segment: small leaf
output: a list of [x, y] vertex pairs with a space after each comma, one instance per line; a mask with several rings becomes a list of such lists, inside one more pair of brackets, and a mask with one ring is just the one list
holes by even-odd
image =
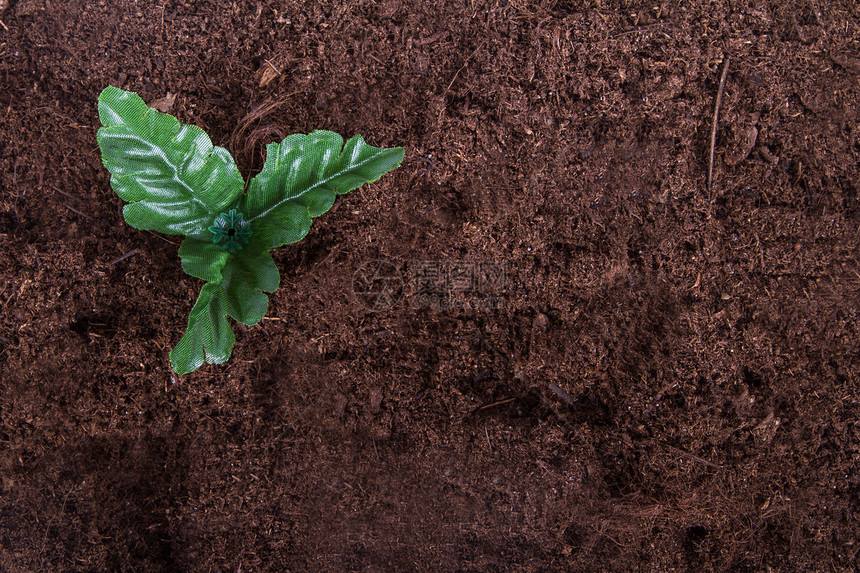
[[100, 94], [98, 105], [102, 126], [97, 135], [104, 165], [112, 174], [111, 185], [119, 196], [129, 203], [123, 210], [126, 221], [133, 227], [205, 239], [211, 236], [207, 229], [215, 215], [233, 202], [242, 192], [243, 182], [232, 157], [225, 149], [213, 146], [209, 137], [199, 127], [181, 124], [174, 118], [147, 106], [138, 95], [110, 86]]
[[223, 288], [227, 314], [237, 321], [249, 326], [256, 324], [265, 316], [268, 306], [268, 296], [263, 292], [276, 292], [280, 279], [278, 270], [270, 254], [264, 250], [249, 248], [242, 251], [240, 255], [231, 256], [223, 270], [223, 279], [221, 284]]
[[179, 254], [181, 258], [183, 270], [190, 275], [204, 280], [208, 282], [220, 282], [223, 277], [222, 272], [231, 254], [219, 246], [214, 244], [210, 241], [202, 241], [198, 239], [186, 238], [180, 247]]
[[203, 363], [218, 364], [225, 362], [229, 359], [235, 342], [235, 337], [226, 316], [226, 300], [220, 283], [206, 283], [202, 288], [199, 296], [190, 314], [187, 330], [177, 345], [170, 353], [171, 366], [177, 374], [187, 374], [199, 368]]
[[298, 241], [306, 235], [311, 225], [311, 218], [321, 215], [331, 208], [336, 195], [348, 192], [365, 183], [372, 182], [399, 165], [405, 155], [402, 148], [381, 149], [367, 145], [360, 136], [353, 137], [343, 146], [343, 140], [338, 134], [328, 131], [315, 131], [308, 135], [298, 134], [288, 136], [279, 144], [268, 144], [265, 167], [250, 183], [248, 195], [240, 199], [238, 208], [252, 225], [255, 237], [267, 250]]

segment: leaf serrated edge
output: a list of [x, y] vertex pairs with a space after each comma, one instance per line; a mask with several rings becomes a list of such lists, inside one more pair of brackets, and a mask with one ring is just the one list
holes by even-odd
[[[198, 133], [205, 137], [208, 149], [202, 157], [203, 161], [201, 169], [208, 167], [215, 154], [221, 157], [220, 149], [224, 151], [231, 161], [234, 169], [239, 176], [239, 180], [242, 179], [234, 158], [226, 148], [216, 146], [204, 129], [196, 125], [183, 123], [173, 115], [160, 112], [147, 104], [137, 93], [112, 86], [108, 86], [98, 95], [97, 106], [104, 105], [111, 113], [111, 117], [120, 119], [120, 123], [105, 124], [96, 132], [96, 138], [100, 148], [103, 133], [110, 133], [112, 137], [120, 139], [132, 139], [142, 142], [157, 154], [173, 171], [172, 179], [183, 187], [192, 202], [200, 206], [207, 214], [212, 215], [216, 214], [220, 207], [213, 209], [203, 201], [195, 196], [194, 189], [179, 177], [179, 164], [175, 164], [170, 160], [159, 146], [134, 133], [134, 126], [126, 121], [116, 110], [109, 99], [113, 96], [126, 96], [147, 108], [138, 120], [143, 122], [151, 113], [171, 119], [172, 125], [165, 145], [172, 145], [179, 142], [179, 134], [185, 129], [196, 131], [195, 138]], [[234, 196], [228, 205], [237, 203], [242, 195], [241, 188], [235, 187], [240, 190]], [[121, 175], [116, 178], [132, 178], [132, 175]], [[148, 200], [146, 199], [126, 202], [130, 204]], [[121, 130], [120, 134], [115, 133], [117, 129]], [[115, 177], [111, 171], [111, 178]], [[230, 187], [225, 184], [225, 189]]]
[[[360, 167], [386, 153], [400, 153], [401, 157], [393, 166], [374, 180], [366, 182], [370, 183], [375, 181], [382, 177], [385, 173], [389, 172], [399, 166], [403, 158], [404, 152], [403, 148], [398, 147], [392, 148], [375, 148], [380, 150], [380, 152], [359, 163], [350, 163], [348, 168], [337, 172], [325, 179], [319, 181], [296, 194], [283, 198], [268, 208], [248, 220], [249, 223], [266, 216], [286, 203], [293, 201], [320, 187], [324, 187], [333, 179], [341, 175], [345, 172]], [[340, 194], [335, 187], [335, 193]], [[365, 140], [361, 139], [362, 143]], [[355, 149], [352, 153], [355, 154]]]

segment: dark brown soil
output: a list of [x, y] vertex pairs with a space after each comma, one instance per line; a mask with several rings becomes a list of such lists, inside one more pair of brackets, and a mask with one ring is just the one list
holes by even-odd
[[[0, 571], [854, 571], [858, 564], [860, 517], [860, 197], [860, 12], [853, 0], [764, 2], [645, 2], [326, 0], [178, 1], [0, 0], [0, 262]], [[261, 325], [238, 328], [232, 361], [177, 378], [167, 363], [201, 285], [180, 271], [176, 238], [135, 230], [124, 223], [96, 144], [96, 97], [109, 84], [136, 91], [148, 102], [169, 105], [182, 122], [197, 124], [234, 153], [245, 175], [261, 168], [264, 144], [294, 132], [327, 129], [407, 150], [401, 169], [339, 200], [302, 242], [274, 252], [283, 280]], [[721, 72], [729, 65], [716, 136], [713, 186], [707, 184], [711, 131]]]

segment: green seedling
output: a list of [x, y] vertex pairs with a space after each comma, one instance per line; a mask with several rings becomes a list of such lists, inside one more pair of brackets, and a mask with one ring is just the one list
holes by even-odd
[[337, 133], [326, 131], [290, 135], [280, 142], [267, 145], [264, 169], [250, 181], [246, 195], [242, 178], [229, 151], [215, 145], [200, 127], [181, 124], [177, 119], [147, 106], [137, 94], [109, 86], [98, 97], [98, 110], [102, 126], [97, 135], [104, 165], [111, 174], [110, 184], [119, 197], [127, 202], [122, 211], [126, 222], [135, 228], [185, 236], [179, 251], [182, 267], [187, 274], [206, 281], [191, 311], [186, 332], [169, 356], [173, 370], [180, 374], [192, 372], [206, 362], [219, 364], [228, 360], [236, 339], [227, 317], [250, 326], [259, 322], [268, 310], [268, 295], [278, 288], [280, 276], [269, 250], [299, 241], [308, 233], [312, 220], [330, 209], [337, 195], [344, 194], [398, 167], [404, 156], [403, 148], [376, 148], [366, 144], [360, 135], [345, 142]]

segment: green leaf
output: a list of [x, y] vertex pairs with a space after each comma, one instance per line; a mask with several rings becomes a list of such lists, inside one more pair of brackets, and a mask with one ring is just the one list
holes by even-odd
[[223, 277], [223, 270], [231, 254], [211, 241], [202, 241], [198, 239], [186, 238], [180, 247], [179, 253], [183, 270], [190, 275], [204, 280], [208, 282], [220, 282]]
[[315, 131], [310, 134], [297, 134], [289, 136], [280, 143], [267, 144], [267, 155], [263, 170], [251, 181], [248, 194], [240, 199], [238, 208], [252, 225], [256, 240], [268, 249], [299, 241], [307, 234], [311, 225], [311, 218], [321, 215], [330, 209], [337, 194], [347, 193], [365, 183], [372, 182], [399, 165], [405, 155], [402, 148], [381, 149], [367, 145], [359, 135], [344, 143], [338, 134], [328, 131]]
[[170, 354], [171, 365], [178, 374], [190, 373], [206, 363], [222, 363], [228, 360], [236, 341], [228, 317], [251, 327], [265, 316], [269, 302], [267, 293], [277, 291], [280, 277], [269, 250], [302, 239], [308, 232], [312, 219], [330, 209], [337, 195], [346, 193], [365, 183], [372, 182], [399, 165], [405, 155], [402, 148], [385, 149], [368, 146], [359, 135], [346, 142], [336, 133], [324, 131], [292, 135], [268, 146], [264, 169], [251, 181], [248, 196], [242, 196], [243, 182], [232, 158], [225, 149], [213, 146], [209, 137], [198, 127], [181, 124], [174, 118], [146, 106], [138, 95], [110, 86], [99, 95], [98, 110], [103, 127], [96, 134], [103, 162], [111, 175], [111, 186], [126, 203], [123, 215], [128, 223], [137, 228], [187, 236], [179, 250], [184, 272], [206, 281], [190, 314], [186, 332]]
[[[268, 297], [260, 291], [275, 292], [279, 283], [279, 273], [270, 255], [265, 250], [254, 253], [247, 253], [242, 257], [229, 255], [221, 269], [223, 273], [218, 282], [206, 282], [190, 314], [186, 333], [170, 354], [171, 365], [176, 373], [183, 374], [194, 371], [204, 363], [219, 364], [229, 360], [235, 341], [235, 337], [226, 316], [250, 326], [258, 323], [266, 313], [268, 306]], [[197, 249], [198, 242], [188, 238], [183, 244], [183, 248]], [[197, 270], [198, 257], [183, 258], [183, 269], [186, 261]]]
[[256, 324], [265, 316], [268, 306], [268, 296], [260, 291], [275, 292], [279, 285], [279, 272], [272, 258], [266, 250], [246, 249], [230, 257], [223, 271], [223, 279], [221, 283], [224, 293], [227, 314], [237, 321], [249, 326]]
[[225, 149], [213, 146], [209, 137], [199, 127], [181, 124], [174, 118], [148, 107], [138, 95], [110, 86], [100, 94], [98, 102], [99, 115], [103, 126], [96, 134], [104, 165], [111, 174], [111, 186], [121, 198], [129, 203], [124, 208], [124, 217], [129, 224], [140, 229], [150, 229], [169, 234], [178, 234], [203, 239], [212, 237], [207, 228], [218, 213], [232, 203], [242, 192], [243, 182], [232, 157]]
[[227, 301], [220, 283], [206, 283], [201, 290], [200, 294], [190, 314], [187, 330], [177, 345], [170, 353], [171, 366], [177, 374], [187, 374], [199, 368], [203, 363], [218, 364], [225, 362], [229, 359], [235, 342], [235, 337], [226, 316]]

